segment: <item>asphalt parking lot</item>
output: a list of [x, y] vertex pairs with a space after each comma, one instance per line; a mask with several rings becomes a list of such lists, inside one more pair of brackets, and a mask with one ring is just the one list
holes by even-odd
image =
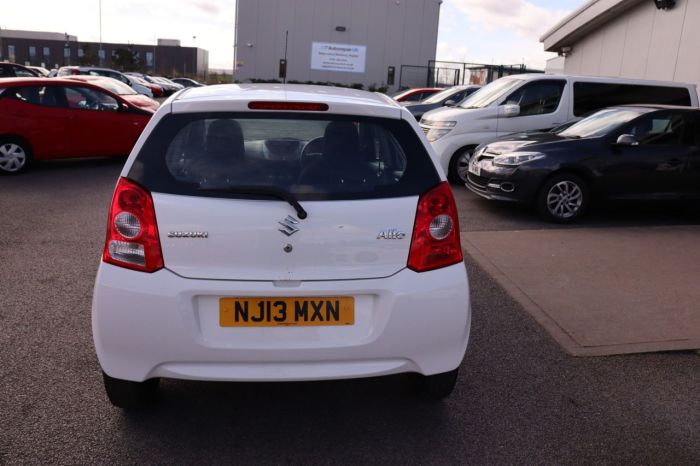
[[[44, 164], [21, 176], [0, 178], [0, 277], [0, 459], [0, 464], [135, 464], [249, 463], [554, 464], [697, 464], [700, 459], [700, 399], [697, 395], [700, 378], [700, 356], [690, 351], [578, 359], [567, 355], [501, 287], [467, 257], [472, 290], [473, 324], [472, 336], [455, 394], [442, 404], [432, 404], [414, 399], [403, 376], [317, 383], [211, 383], [164, 381], [159, 404], [143, 412], [126, 414], [112, 407], [106, 399], [91, 339], [90, 304], [93, 281], [102, 247], [106, 210], [122, 160], [95, 160]], [[462, 231], [553, 228], [520, 209], [484, 202], [456, 186]], [[662, 208], [608, 209], [590, 215], [583, 225], [598, 228], [698, 223], [696, 211]]]

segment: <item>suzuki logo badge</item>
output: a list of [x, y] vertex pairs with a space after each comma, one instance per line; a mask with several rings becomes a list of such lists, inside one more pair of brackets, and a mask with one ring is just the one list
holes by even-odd
[[290, 236], [299, 231], [298, 225], [300, 221], [289, 214], [285, 219], [277, 223], [283, 227], [277, 230], [288, 236]]

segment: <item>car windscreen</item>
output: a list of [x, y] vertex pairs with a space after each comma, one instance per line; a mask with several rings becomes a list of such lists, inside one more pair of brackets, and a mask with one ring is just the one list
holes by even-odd
[[630, 108], [620, 108], [606, 109], [595, 113], [581, 120], [558, 134], [563, 137], [572, 138], [581, 138], [600, 137], [605, 135], [624, 124], [643, 114], [648, 112], [649, 109], [628, 107]]
[[105, 78], [89, 81], [87, 81], [102, 87], [116, 94], [121, 95], [135, 95], [137, 94], [132, 88], [125, 84], [121, 82], [111, 78]]
[[420, 102], [423, 104], [428, 104], [439, 103], [453, 95], [461, 91], [461, 88], [449, 88], [432, 95], [425, 99]]
[[523, 82], [523, 79], [511, 78], [501, 78], [483, 87], [462, 102], [459, 106], [460, 107], [468, 109], [477, 108], [482, 108], [490, 105], [502, 97], [511, 90]]
[[[254, 114], [244, 113], [170, 114], [162, 119], [137, 156], [127, 176], [153, 192], [210, 197], [255, 197], [252, 192], [265, 189], [288, 193], [300, 200], [345, 200], [410, 196], [421, 194], [441, 180], [428, 154], [416, 133], [406, 121], [355, 116], [259, 112]], [[244, 188], [255, 188], [247, 195]]]

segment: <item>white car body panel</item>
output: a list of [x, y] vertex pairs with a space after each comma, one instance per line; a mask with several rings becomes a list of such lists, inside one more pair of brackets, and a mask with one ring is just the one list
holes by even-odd
[[[276, 199], [251, 200], [182, 196], [154, 193], [153, 197], [158, 221], [161, 244], [166, 267], [181, 276], [191, 278], [238, 280], [331, 280], [388, 277], [406, 267], [418, 197], [344, 201], [307, 201], [301, 203], [309, 217], [300, 221], [293, 207], [284, 201]], [[207, 231], [207, 239], [168, 237], [168, 233], [178, 231]], [[278, 230], [285, 228], [278, 224], [289, 215], [296, 219], [298, 231], [288, 236]], [[380, 231], [399, 230], [406, 236], [402, 239], [378, 239]], [[292, 254], [282, 250], [287, 244], [293, 247]], [[380, 216], [371, 212], [382, 212]]]
[[[245, 381], [315, 380], [374, 376], [405, 372], [415, 372], [428, 375], [450, 371], [460, 364], [467, 346], [471, 319], [468, 284], [465, 267], [461, 264], [420, 274], [407, 269], [389, 278], [373, 280], [349, 280], [297, 283], [287, 286], [265, 281], [194, 280], [182, 278], [165, 269], [146, 275], [104, 263], [100, 266], [93, 298], [93, 331], [98, 358], [104, 371], [114, 378], [138, 381], [159, 377], [207, 380]], [[223, 328], [218, 325], [218, 298], [229, 296], [333, 296], [350, 295], [356, 298], [356, 325], [334, 327]]]

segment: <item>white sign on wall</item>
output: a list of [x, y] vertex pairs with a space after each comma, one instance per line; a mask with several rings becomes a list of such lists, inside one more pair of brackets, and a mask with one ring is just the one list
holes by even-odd
[[311, 70], [365, 73], [366, 51], [366, 46], [332, 43], [313, 42], [311, 53]]

